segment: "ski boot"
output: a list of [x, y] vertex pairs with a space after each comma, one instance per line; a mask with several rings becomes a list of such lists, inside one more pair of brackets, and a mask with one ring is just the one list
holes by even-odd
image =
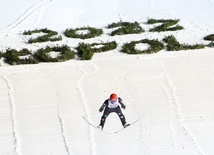
[[131, 124], [126, 123], [122, 126], [125, 128], [129, 126]]

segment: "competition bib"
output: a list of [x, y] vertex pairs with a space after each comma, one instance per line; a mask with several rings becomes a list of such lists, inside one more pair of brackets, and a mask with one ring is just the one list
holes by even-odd
[[110, 100], [108, 100], [108, 107], [111, 108], [115, 108], [119, 106], [119, 104], [118, 100], [114, 101], [114, 102]]

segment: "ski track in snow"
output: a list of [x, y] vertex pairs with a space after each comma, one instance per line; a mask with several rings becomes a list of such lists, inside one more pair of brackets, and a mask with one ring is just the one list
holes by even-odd
[[[86, 72], [83, 68], [83, 66], [81, 63], [78, 67], [78, 69], [82, 72], [82, 76], [80, 78], [77, 85], [78, 85], [78, 92], [79, 90], [80, 97], [82, 101], [83, 106], [85, 115], [88, 121], [89, 119], [90, 123], [91, 121], [89, 114], [88, 106], [84, 91], [83, 87], [82, 86], [82, 81], [84, 81], [84, 77], [85, 79], [88, 75], [87, 70]], [[94, 138], [94, 133], [92, 128], [94, 127], [89, 126], [89, 137], [91, 148], [91, 154], [94, 155], [96, 154], [96, 144]], [[94, 69], [94, 73], [95, 72], [97, 68], [96, 67], [94, 64], [90, 62], [90, 63]]]
[[45, 74], [41, 73], [43, 77], [44, 76], [47, 80], [48, 81], [52, 81], [52, 85], [54, 86], [56, 90], [57, 102], [57, 116], [58, 118], [61, 131], [61, 138], [62, 136], [64, 146], [66, 151], [68, 155], [71, 155], [67, 141], [67, 136], [66, 138], [64, 123], [61, 112], [61, 104], [59, 94], [59, 89], [58, 89], [56, 80], [55, 80], [53, 72], [51, 72], [51, 77], [53, 77], [53, 79], [48, 78]]
[[[160, 80], [161, 86], [167, 99], [170, 105], [170, 118], [169, 123], [170, 121], [170, 127], [172, 139], [173, 147], [175, 148], [180, 146], [181, 148], [178, 149], [183, 149], [183, 151], [192, 151], [196, 151], [197, 154], [201, 155], [205, 155], [205, 154], [202, 150], [193, 134], [191, 132], [186, 126], [183, 122], [183, 117], [180, 106], [177, 99], [173, 85], [168, 75], [165, 67], [163, 63], [162, 64], [162, 71], [160, 75]], [[188, 141], [188, 146], [185, 143], [181, 143], [176, 142], [177, 140]], [[192, 149], [192, 147], [195, 149], [193, 150]], [[193, 145], [191, 146], [189, 146], [190, 145]]]
[[89, 4], [94, 0], [85, 0], [85, 2], [82, 6], [81, 5], [79, 10], [80, 11], [76, 12], [76, 16], [75, 19], [78, 24], [79, 18], [84, 11], [86, 10], [87, 6], [89, 6]]
[[34, 25], [34, 28], [36, 28], [41, 19], [42, 16], [44, 11], [44, 6], [45, 5], [41, 6], [39, 15], [37, 17], [36, 21]]
[[61, 135], [63, 139], [63, 142], [67, 153], [68, 155], [72, 154], [70, 153], [66, 138], [64, 125], [62, 116], [61, 115], [61, 110], [60, 106], [61, 108], [61, 103], [60, 101], [58, 88], [56, 84], [55, 77], [54, 79], [54, 74], [52, 72], [52, 78], [53, 76], [54, 80], [53, 84], [55, 85], [56, 89], [57, 93], [56, 91], [57, 95], [57, 110], [58, 114], [56, 115], [58, 115], [58, 119], [60, 124], [61, 131]]
[[20, 16], [13, 22], [11, 23], [3, 29], [3, 31], [10, 30], [15, 28], [22, 23], [35, 12], [40, 9], [45, 5], [46, 5], [52, 1], [50, 0], [42, 0], [33, 5], [29, 8]]
[[0, 67], [3, 66], [2, 59], [0, 59]]
[[19, 141], [17, 128], [16, 113], [16, 105], [15, 100], [13, 96], [15, 95], [13, 95], [14, 93], [14, 89], [10, 81], [6, 76], [3, 75], [1, 76], [7, 84], [8, 88], [9, 89], [8, 94], [10, 101], [10, 106], [11, 116], [12, 130], [13, 134], [14, 144], [13, 152], [16, 154], [21, 154], [20, 150], [19, 149]]
[[120, 13], [120, 7], [117, 0], [114, 0], [114, 6], [115, 6], [117, 11], [119, 11], [117, 13], [120, 20], [123, 21], [122, 18], [122, 17]]
[[[142, 147], [143, 148], [148, 148], [149, 146], [148, 145], [144, 140], [146, 136], [150, 136], [150, 134], [148, 134], [147, 123], [144, 121], [140, 121], [139, 124], [140, 128], [140, 132], [139, 136], [141, 137], [139, 137]], [[146, 150], [147, 152], [147, 149], [143, 149], [144, 152], [143, 153], [143, 154], [147, 154]], [[144, 120], [146, 116], [144, 116], [143, 118]]]

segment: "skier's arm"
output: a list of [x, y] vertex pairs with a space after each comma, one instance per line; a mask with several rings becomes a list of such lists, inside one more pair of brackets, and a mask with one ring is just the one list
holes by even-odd
[[99, 112], [102, 112], [105, 107], [106, 107], [107, 103], [107, 101], [105, 101], [99, 109]]
[[124, 110], [126, 108], [125, 104], [124, 104], [122, 99], [119, 97], [118, 96], [118, 100], [121, 105], [121, 106]]

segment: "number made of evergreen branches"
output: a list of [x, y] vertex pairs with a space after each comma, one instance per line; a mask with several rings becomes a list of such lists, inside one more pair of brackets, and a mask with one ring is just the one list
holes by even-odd
[[76, 38], [85, 39], [97, 37], [103, 34], [103, 30], [102, 29], [98, 29], [93, 27], [80, 27], [82, 28], [70, 29], [66, 29], [65, 33], [64, 31], [65, 36], [66, 36], [70, 38]]
[[214, 41], [214, 34], [211, 34], [205, 37], [204, 36], [204, 40], [213, 41]]
[[6, 60], [5, 60], [8, 64], [13, 65], [28, 64], [35, 64], [39, 62], [33, 57], [33, 56], [29, 50], [24, 48], [25, 49], [21, 49], [23, 50], [18, 51], [14, 49], [7, 49], [5, 54], [4, 52], [4, 56]]
[[[163, 49], [164, 49], [164, 44], [158, 41], [159, 40], [154, 40], [142, 39], [144, 40], [137, 41], [133, 41], [129, 43], [124, 44], [122, 47], [122, 51], [123, 53], [132, 54], [150, 54], [155, 53]], [[149, 47], [148, 48], [144, 50], [140, 50], [135, 48], [136, 44], [141, 44], [139, 43], [145, 44], [149, 44]]]
[[149, 19], [147, 22], [147, 24], [153, 24], [162, 23], [161, 25], [157, 26], [156, 26], [148, 31], [152, 32], [156, 32], [167, 31], [175, 31], [184, 29], [183, 27], [177, 24], [179, 21], [179, 19], [174, 20], [170, 19]]
[[189, 44], [180, 44], [177, 40], [173, 35], [171, 35], [166, 37], [162, 40], [166, 43], [167, 43], [166, 48], [167, 51], [174, 51], [187, 50], [200, 49], [205, 48], [205, 45], [201, 44], [187, 45]]
[[90, 44], [91, 47], [94, 51], [96, 53], [104, 52], [116, 49], [118, 44], [114, 41], [110, 42], [104, 43], [96, 43]]
[[85, 44], [87, 43], [79, 43], [78, 48], [77, 46], [78, 56], [79, 56], [81, 60], [88, 60], [92, 59], [92, 58], [94, 54], [95, 53], [99, 53], [108, 51], [113, 50], [117, 48], [117, 44], [114, 40], [113, 42], [101, 43]]
[[52, 42], [54, 41], [58, 41], [62, 40], [62, 37], [60, 36], [55, 36], [58, 35], [58, 32], [50, 30], [46, 28], [42, 29], [37, 29], [30, 31], [26, 31], [22, 34], [27, 35], [31, 35], [37, 33], [45, 33], [44, 35], [40, 36], [39, 36], [36, 38], [30, 38], [28, 41], [28, 43], [38, 43], [50, 41]]
[[[57, 46], [51, 47], [47, 46], [44, 48], [42, 48], [38, 50], [37, 51], [34, 55], [34, 56], [38, 61], [43, 62], [62, 62], [68, 60], [73, 59], [75, 55], [74, 51], [72, 51], [67, 45], [63, 45], [61, 46]], [[51, 57], [50, 53], [52, 52], [55, 52], [59, 54], [55, 57], [56, 58]]]
[[[123, 22], [121, 21], [117, 23], [113, 23], [109, 25], [108, 24], [108, 28], [117, 28], [116, 30], [113, 30], [110, 35], [112, 36], [117, 35], [133, 34], [138, 34], [144, 32], [145, 32], [143, 28], [142, 28], [138, 22]], [[120, 27], [118, 28], [116, 27]]]

